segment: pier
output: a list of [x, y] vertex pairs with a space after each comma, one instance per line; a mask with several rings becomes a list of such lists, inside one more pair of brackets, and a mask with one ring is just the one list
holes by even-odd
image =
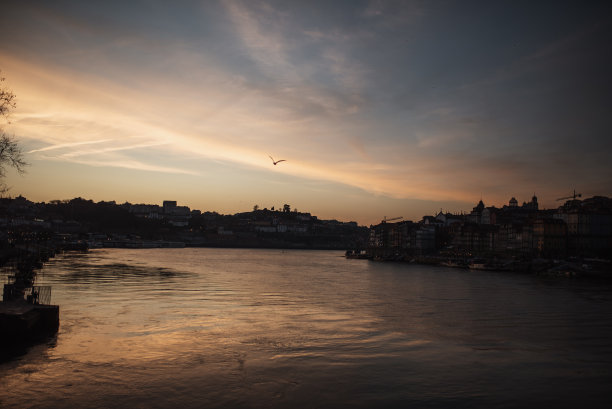
[[44, 260], [48, 260], [48, 254], [33, 246], [32, 248], [22, 249], [14, 254], [2, 269], [4, 273], [9, 273], [3, 287], [2, 298], [0, 302], [0, 358], [9, 358], [19, 353], [19, 351], [28, 346], [41, 341], [55, 334], [59, 328], [59, 305], [51, 305], [51, 287], [34, 285], [37, 269], [41, 268]]
[[16, 301], [6, 301], [0, 302], [0, 343], [0, 347], [16, 347], [23, 346], [56, 333], [59, 327], [59, 306], [53, 305], [31, 304], [22, 300]]

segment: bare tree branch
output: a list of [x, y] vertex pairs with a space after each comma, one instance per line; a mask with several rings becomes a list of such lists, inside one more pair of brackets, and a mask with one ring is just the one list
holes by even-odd
[[[10, 90], [4, 87], [0, 87], [0, 116], [7, 117], [11, 109], [14, 109], [16, 106], [16, 100], [15, 102], [16, 97], [14, 93]], [[0, 76], [0, 83], [6, 81], [4, 77]]]
[[[6, 175], [7, 167], [11, 167], [17, 170], [18, 173], [22, 174], [25, 172], [25, 168], [28, 164], [25, 160], [21, 149], [16, 138], [5, 133], [0, 126], [0, 195], [6, 193], [10, 188], [3, 181]], [[0, 117], [7, 118], [11, 110], [16, 107], [15, 94], [9, 89], [1, 86], [1, 84], [6, 79], [0, 76]]]
[[3, 133], [0, 136], [0, 179], [6, 176], [6, 166], [13, 167], [22, 175], [25, 171], [25, 167], [29, 164], [23, 159], [23, 154], [15, 138]]

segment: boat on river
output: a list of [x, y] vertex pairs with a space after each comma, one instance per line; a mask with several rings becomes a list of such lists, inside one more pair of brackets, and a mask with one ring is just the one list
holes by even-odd
[[347, 250], [345, 254], [345, 257], [349, 259], [369, 259], [372, 257], [364, 250]]

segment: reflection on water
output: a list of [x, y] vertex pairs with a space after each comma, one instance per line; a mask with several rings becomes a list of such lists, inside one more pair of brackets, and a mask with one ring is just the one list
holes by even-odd
[[592, 407], [609, 403], [612, 360], [612, 287], [607, 283], [555, 280], [512, 274], [476, 272], [401, 264], [388, 264], [344, 259], [339, 252], [305, 251], [201, 249], [112, 250], [96, 250], [84, 255], [68, 254], [51, 261], [44, 269], [39, 283], [53, 285], [53, 302], [61, 305], [61, 327], [56, 339], [33, 348], [24, 356], [0, 365], [0, 406], [75, 407], [480, 407], [488, 408], [545, 405], [573, 407], [590, 403]]

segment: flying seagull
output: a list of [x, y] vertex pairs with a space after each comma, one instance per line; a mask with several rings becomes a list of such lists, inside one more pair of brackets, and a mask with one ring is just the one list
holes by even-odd
[[272, 158], [273, 157], [269, 155], [269, 156], [273, 163], [273, 165], [276, 165], [280, 162], [287, 161], [283, 159], [276, 161]]

